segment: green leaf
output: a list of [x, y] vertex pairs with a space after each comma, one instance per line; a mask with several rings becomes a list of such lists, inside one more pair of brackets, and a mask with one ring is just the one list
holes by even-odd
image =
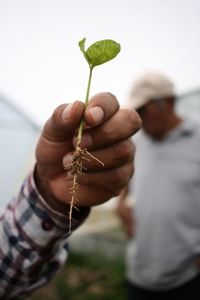
[[85, 44], [86, 38], [83, 38], [83, 39], [79, 41], [79, 46], [82, 52], [85, 53]]
[[120, 44], [114, 41], [109, 39], [103, 40], [98, 41], [93, 44], [85, 51], [85, 45], [86, 37], [79, 42], [79, 46], [91, 68], [96, 67], [94, 66], [100, 65], [113, 59], [120, 51]]
[[86, 55], [85, 48], [85, 44], [86, 38], [83, 38], [83, 39], [79, 41], [79, 45], [80, 49], [88, 62], [89, 64], [89, 62]]

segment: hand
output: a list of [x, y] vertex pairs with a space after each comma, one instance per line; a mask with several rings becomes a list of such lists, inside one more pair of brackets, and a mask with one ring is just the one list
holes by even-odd
[[134, 234], [134, 224], [132, 208], [127, 205], [126, 201], [122, 201], [124, 200], [118, 202], [117, 209], [116, 208], [117, 213], [119, 216], [123, 226], [126, 233], [129, 238], [133, 236]]
[[78, 101], [71, 104], [59, 106], [54, 112], [51, 118], [46, 122], [37, 146], [36, 153], [37, 165], [36, 163], [35, 179], [39, 190], [45, 199], [55, 208], [61, 211], [63, 208], [61, 203], [69, 203], [71, 199], [71, 195], [70, 191], [72, 178], [62, 166], [71, 162], [75, 142], [74, 138], [82, 116], [84, 115], [86, 126], [83, 136], [81, 147], [86, 149], [94, 156], [104, 163], [104, 167], [93, 159], [84, 163], [85, 170], [84, 175], [79, 176], [78, 182], [79, 186], [77, 193], [78, 202], [75, 206], [90, 206], [102, 203], [114, 196], [118, 195], [123, 187], [126, 186], [133, 173], [133, 157], [134, 155], [133, 146], [129, 138], [140, 128], [141, 122], [139, 117], [136, 112], [126, 109], [119, 109], [119, 105], [115, 97], [109, 93], [102, 93], [96, 95], [91, 99], [85, 113], [84, 110], [84, 104]]

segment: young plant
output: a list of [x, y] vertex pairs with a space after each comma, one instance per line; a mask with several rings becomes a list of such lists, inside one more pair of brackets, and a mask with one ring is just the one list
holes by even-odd
[[[98, 41], [93, 44], [85, 51], [85, 45], [86, 37], [79, 42], [79, 46], [89, 66], [89, 75], [87, 87], [85, 100], [84, 104], [86, 110], [88, 103], [92, 76], [92, 72], [95, 66], [100, 65], [113, 59], [120, 51], [120, 44], [114, 41], [109, 39], [103, 40]], [[83, 160], [89, 160], [89, 158], [94, 159], [104, 166], [103, 162], [99, 161], [96, 157], [92, 156], [86, 149], [81, 149], [81, 143], [83, 131], [84, 123], [84, 118], [82, 118], [78, 131], [77, 140], [75, 150], [73, 156], [72, 163], [66, 166], [65, 167], [72, 176], [72, 191], [71, 189], [72, 197], [70, 202], [69, 217], [69, 234], [71, 231], [72, 211], [76, 204], [78, 200], [76, 194], [78, 187], [78, 177], [82, 174], [84, 169], [83, 164]]]

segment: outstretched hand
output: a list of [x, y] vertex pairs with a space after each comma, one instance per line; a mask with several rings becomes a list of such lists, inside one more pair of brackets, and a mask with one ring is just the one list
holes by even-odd
[[112, 94], [108, 93], [100, 93], [93, 97], [90, 101], [86, 110], [84, 112], [84, 104], [79, 101], [66, 105], [61, 105], [56, 109], [51, 117], [46, 123], [44, 127], [36, 149], [36, 157], [37, 161], [35, 175], [35, 179], [39, 190], [47, 202], [56, 209], [62, 211], [64, 205], [69, 204], [71, 199], [71, 176], [63, 167], [71, 163], [77, 129], [83, 115], [86, 124], [81, 145], [82, 149], [86, 148], [93, 156], [104, 163], [104, 167], [93, 159], [84, 162], [84, 175], [78, 177], [78, 181], [79, 187], [77, 191], [77, 195], [78, 201], [77, 206], [90, 206], [102, 203], [119, 194], [122, 189], [126, 186], [133, 173], [133, 169], [134, 147], [130, 139], [133, 134], [137, 132], [141, 125], [140, 117], [133, 111], [126, 109], [120, 109], [118, 102]]

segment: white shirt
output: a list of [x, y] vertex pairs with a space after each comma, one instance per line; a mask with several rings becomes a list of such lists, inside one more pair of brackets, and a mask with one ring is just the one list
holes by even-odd
[[130, 241], [128, 246], [127, 261], [128, 279], [132, 282], [146, 288], [157, 290], [166, 290], [180, 285], [188, 281], [198, 273], [196, 262], [200, 255], [200, 126], [190, 121], [184, 121], [182, 124], [168, 134], [165, 139], [160, 142], [153, 140], [143, 133], [141, 133], [136, 142], [135, 173], [133, 186], [135, 203], [134, 208], [134, 214], [136, 221], [136, 232], [134, 237]]

